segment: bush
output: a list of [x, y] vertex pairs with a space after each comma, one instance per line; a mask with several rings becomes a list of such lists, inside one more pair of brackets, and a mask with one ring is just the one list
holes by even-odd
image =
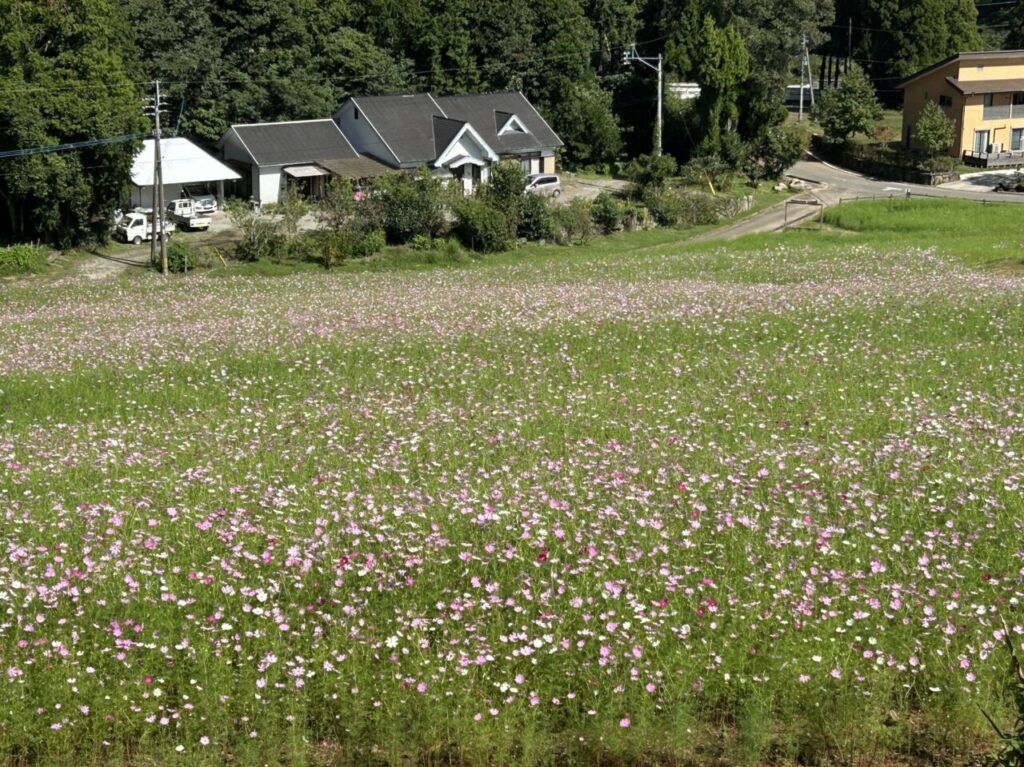
[[590, 205], [586, 200], [575, 199], [567, 205], [556, 206], [552, 208], [555, 237], [556, 242], [561, 245], [573, 245], [586, 243], [594, 234], [594, 225], [591, 215]]
[[445, 225], [445, 215], [449, 195], [439, 181], [424, 170], [414, 176], [406, 173], [391, 174], [379, 180], [370, 199], [364, 202], [369, 228], [384, 230], [388, 243], [405, 244], [418, 235], [434, 238], [443, 232]]
[[838, 88], [824, 91], [812, 113], [814, 118], [822, 128], [827, 140], [838, 143], [846, 141], [852, 134], [859, 133], [869, 134], [882, 115], [882, 108], [877, 98], [874, 87], [861, 70], [855, 66], [842, 80]]
[[19, 244], [0, 249], [0, 276], [39, 273], [45, 271], [48, 261], [48, 250], [40, 246], [28, 244]]
[[274, 257], [280, 257], [286, 250], [287, 241], [281, 232], [282, 221], [268, 212], [253, 210], [247, 203], [237, 200], [227, 202], [227, 211], [230, 218], [242, 235], [236, 246], [235, 257], [241, 261], [252, 262]]
[[730, 188], [733, 180], [733, 171], [726, 162], [715, 154], [696, 156], [680, 169], [680, 176], [687, 185], [702, 187], [708, 187], [714, 193], [726, 191]]
[[596, 226], [605, 234], [616, 232], [623, 228], [623, 222], [627, 211], [625, 204], [609, 192], [605, 191], [600, 193], [593, 202], [591, 208], [591, 215]]
[[747, 174], [754, 180], [764, 179], [775, 180], [781, 177], [785, 171], [802, 157], [809, 144], [809, 135], [799, 128], [780, 126], [771, 126], [761, 133], [752, 143], [747, 166]]
[[385, 247], [385, 234], [380, 230], [360, 230], [351, 228], [338, 231], [322, 230], [297, 237], [288, 243], [288, 254], [291, 260], [321, 264], [324, 268], [329, 269], [343, 261], [355, 258], [363, 258], [377, 254]]
[[645, 191], [651, 188], [662, 188], [668, 179], [678, 171], [678, 165], [675, 159], [668, 155], [653, 155], [641, 155], [628, 163], [625, 168], [625, 174], [630, 183], [630, 197], [642, 197]]
[[519, 163], [514, 161], [505, 161], [495, 165], [490, 169], [488, 182], [480, 191], [479, 198], [496, 210], [501, 211], [506, 218], [510, 229], [510, 237], [515, 237], [521, 224], [525, 197], [524, 192], [527, 180]]
[[643, 200], [655, 222], [662, 226], [691, 226], [716, 223], [720, 216], [720, 203], [718, 199], [702, 192], [682, 192], [676, 189], [664, 189], [662, 190], [649, 190]]
[[555, 235], [554, 217], [552, 211], [552, 207], [547, 197], [536, 194], [523, 195], [520, 210], [520, 218], [517, 233], [518, 237], [533, 241], [538, 241], [554, 239]]
[[168, 270], [173, 273], [181, 273], [195, 269], [198, 263], [198, 254], [195, 248], [190, 244], [177, 240], [171, 240], [167, 247]]
[[508, 249], [511, 244], [510, 228], [508, 218], [500, 211], [480, 199], [466, 198], [458, 204], [456, 212], [456, 234], [465, 246], [477, 252], [500, 252]]

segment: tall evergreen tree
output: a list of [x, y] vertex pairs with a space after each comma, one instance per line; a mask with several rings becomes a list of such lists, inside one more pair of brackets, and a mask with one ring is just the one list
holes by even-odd
[[[133, 49], [126, 18], [111, 0], [50, 0], [46, 3], [21, 0], [0, 0], [0, 18], [6, 20], [0, 36], [0, 146], [2, 150], [46, 146], [140, 133], [145, 130], [138, 70], [125, 56]], [[136, 147], [136, 142], [4, 160], [0, 177], [0, 195], [6, 215], [0, 216], [0, 234], [11, 239], [41, 238], [63, 246], [81, 240], [102, 226], [109, 213], [123, 200]]]

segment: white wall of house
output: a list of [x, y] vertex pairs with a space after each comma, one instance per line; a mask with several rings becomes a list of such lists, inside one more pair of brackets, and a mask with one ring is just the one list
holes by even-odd
[[258, 181], [254, 184], [253, 189], [258, 191], [254, 195], [257, 201], [262, 205], [274, 204], [279, 201], [283, 183], [282, 176], [282, 170], [284, 166], [277, 165], [258, 168]]
[[357, 107], [350, 101], [346, 101], [334, 116], [334, 120], [348, 140], [359, 153], [371, 156], [386, 164], [393, 166], [399, 166], [398, 160], [369, 123], [361, 112], [356, 116]]

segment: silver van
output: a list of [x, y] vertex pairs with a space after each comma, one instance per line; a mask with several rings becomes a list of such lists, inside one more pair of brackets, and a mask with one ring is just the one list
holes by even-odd
[[559, 177], [553, 174], [535, 174], [528, 177], [525, 189], [525, 193], [557, 197], [561, 194], [561, 185]]

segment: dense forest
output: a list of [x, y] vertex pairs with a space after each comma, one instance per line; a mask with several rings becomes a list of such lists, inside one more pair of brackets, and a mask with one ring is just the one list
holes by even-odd
[[[148, 129], [143, 109], [153, 79], [163, 80], [169, 130], [210, 144], [232, 123], [329, 116], [346, 96], [429, 90], [440, 94], [517, 89], [528, 95], [566, 141], [566, 161], [581, 165], [601, 165], [651, 149], [656, 90], [654, 73], [636, 64], [625, 66], [622, 54], [635, 42], [642, 55], [665, 54], [666, 78], [699, 82], [704, 90], [697, 104], [666, 106], [665, 150], [684, 160], [696, 154], [730, 156], [784, 118], [783, 86], [795, 78], [802, 37], [824, 64], [862, 65], [881, 92], [890, 91], [901, 76], [959, 50], [1024, 44], [1024, 2], [933, 0], [217, 0], [0, 0], [0, 151], [143, 133]], [[6, 210], [0, 230], [7, 238], [43, 237], [64, 242], [81, 238], [120, 195], [133, 150], [129, 144], [0, 160], [0, 198]]]

